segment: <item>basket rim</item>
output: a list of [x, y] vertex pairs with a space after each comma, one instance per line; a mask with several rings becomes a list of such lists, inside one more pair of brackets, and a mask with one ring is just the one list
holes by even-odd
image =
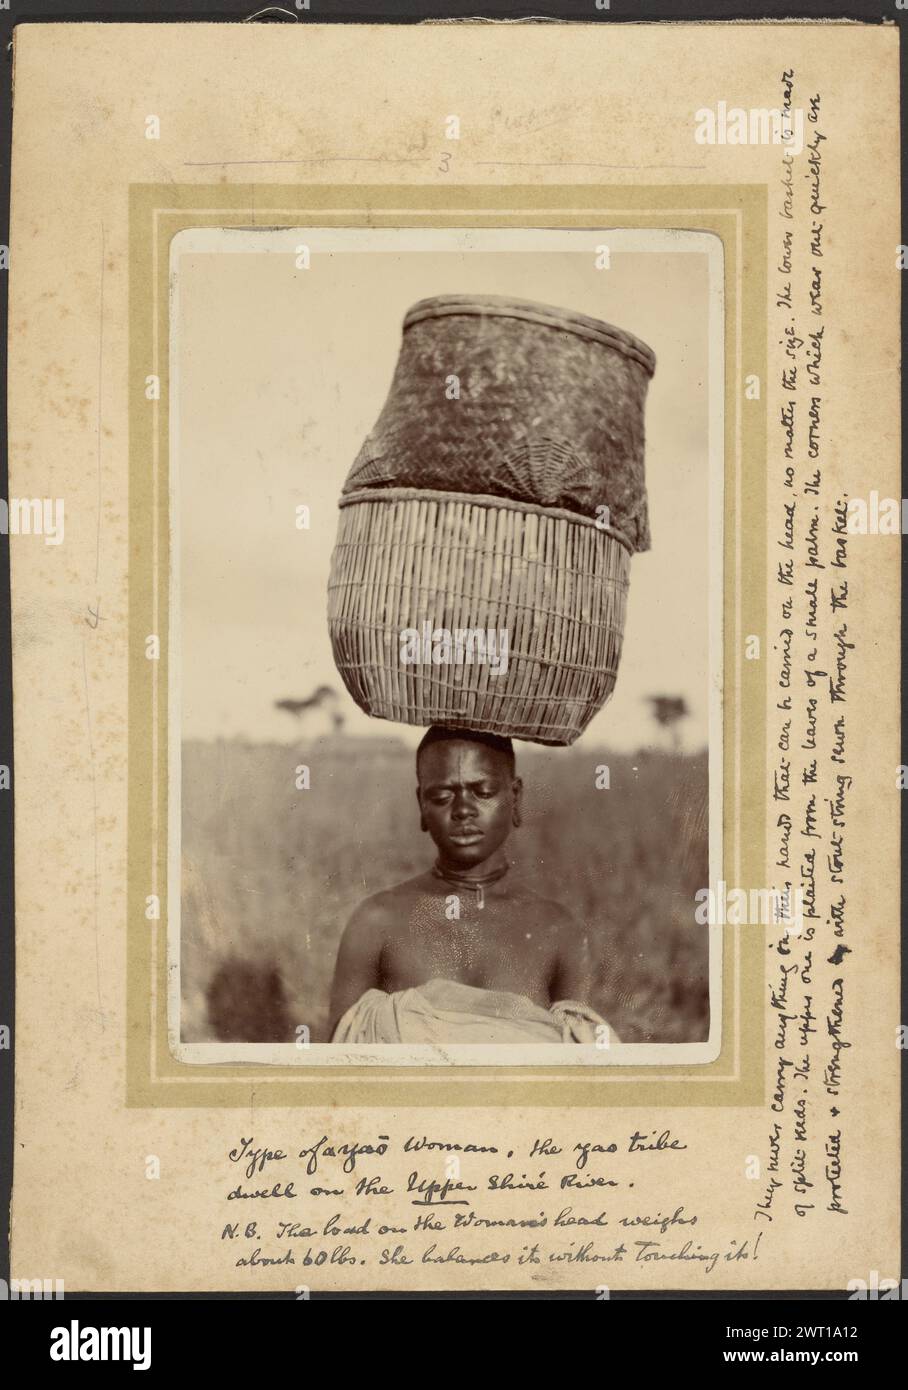
[[643, 366], [651, 378], [654, 374], [656, 363], [655, 353], [648, 345], [626, 330], [581, 312], [539, 302], [506, 296], [452, 294], [431, 297], [416, 302], [405, 314], [401, 331], [405, 332], [413, 325], [427, 319], [456, 315], [463, 316], [487, 316], [512, 318], [571, 333], [614, 349]]
[[511, 510], [569, 522], [594, 528], [599, 534], [616, 540], [631, 556], [636, 552], [627, 537], [610, 525], [599, 525], [594, 518], [563, 508], [546, 507], [540, 504], [487, 494], [452, 492], [408, 487], [410, 488], [364, 488], [340, 496], [337, 503], [340, 509], [360, 503], [423, 501], [441, 503], [463, 503], [502, 510]]

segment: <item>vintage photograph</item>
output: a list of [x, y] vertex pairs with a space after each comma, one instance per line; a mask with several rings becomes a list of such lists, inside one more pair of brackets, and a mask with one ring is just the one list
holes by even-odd
[[[647, 1305], [684, 1302], [678, 1339], [661, 1328], [655, 1354], [676, 1377], [699, 1302], [698, 1361], [868, 1365], [879, 1351], [875, 1303], [905, 1298], [899, 1077], [908, 1042], [900, 973], [900, 839], [908, 778], [900, 713], [903, 589], [900, 271], [908, 267], [900, 191], [901, 46], [908, 9], [845, 21], [684, 22], [614, 4], [566, 18], [449, 22], [370, 22], [364, 5], [321, 4], [176, 23], [11, 23], [14, 87], [9, 234], [8, 537], [12, 631], [11, 735], [0, 771], [9, 823], [7, 1010], [0, 1010], [0, 1088], [7, 1086], [8, 1255], [0, 1296], [49, 1304], [33, 1323], [35, 1359], [186, 1367], [186, 1336], [153, 1311], [183, 1302], [593, 1301], [636, 1352]], [[261, 1364], [263, 1341], [194, 1335], [210, 1380], [218, 1347]], [[873, 169], [872, 196], [858, 196], [857, 168]], [[102, 1305], [131, 1299], [128, 1328]]]
[[718, 1054], [722, 971], [718, 933], [695, 914], [698, 893], [721, 878], [722, 482], [723, 270], [721, 241], [706, 232], [683, 231], [186, 229], [171, 243], [168, 912], [170, 1045], [183, 1061], [257, 1060], [296, 1066], [358, 1062], [707, 1062]]

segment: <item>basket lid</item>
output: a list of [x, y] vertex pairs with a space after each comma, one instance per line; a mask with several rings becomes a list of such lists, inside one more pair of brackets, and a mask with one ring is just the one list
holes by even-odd
[[424, 320], [454, 315], [502, 317], [523, 320], [599, 342], [638, 362], [652, 377], [655, 367], [655, 354], [646, 344], [626, 331], [605, 322], [579, 312], [532, 301], [494, 295], [443, 295], [420, 300], [409, 309], [403, 321], [403, 331]]

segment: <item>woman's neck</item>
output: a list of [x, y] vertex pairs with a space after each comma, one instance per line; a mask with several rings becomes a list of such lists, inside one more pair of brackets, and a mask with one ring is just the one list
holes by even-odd
[[454, 886], [478, 889], [489, 886], [503, 878], [510, 868], [510, 862], [502, 851], [498, 851], [488, 859], [468, 868], [461, 868], [444, 861], [440, 856], [436, 861], [432, 870], [434, 876]]

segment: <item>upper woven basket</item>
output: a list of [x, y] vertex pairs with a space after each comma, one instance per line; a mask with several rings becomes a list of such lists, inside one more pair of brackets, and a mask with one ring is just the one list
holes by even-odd
[[405, 316], [401, 349], [389, 394], [376, 424], [360, 449], [344, 487], [344, 493], [402, 487], [496, 496], [596, 517], [606, 505], [609, 525], [635, 551], [649, 548], [650, 540], [644, 476], [644, 410], [647, 387], [656, 365], [653, 351], [629, 333], [586, 315], [534, 302], [495, 296], [445, 295], [417, 302]]

